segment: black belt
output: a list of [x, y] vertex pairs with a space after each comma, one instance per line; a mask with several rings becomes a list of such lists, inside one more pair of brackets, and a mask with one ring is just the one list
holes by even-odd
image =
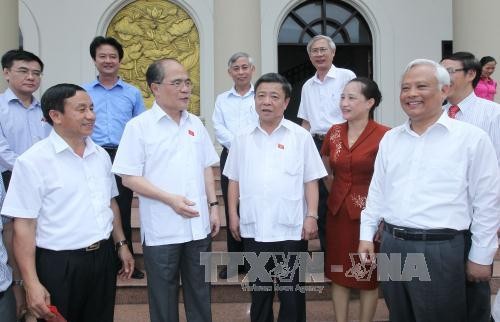
[[394, 238], [403, 240], [424, 241], [439, 241], [450, 240], [454, 238], [457, 234], [463, 234], [465, 230], [461, 231], [452, 229], [425, 229], [409, 228], [405, 227], [397, 226], [384, 222], [384, 230], [391, 234]]
[[37, 247], [38, 250], [44, 252], [59, 252], [78, 253], [84, 253], [96, 251], [100, 249], [105, 247], [106, 244], [110, 242], [110, 240], [108, 239], [103, 239], [88, 246], [83, 248], [71, 250], [65, 250], [57, 251], [43, 248]]
[[323, 141], [326, 135], [327, 134], [313, 134], [312, 136], [314, 137], [312, 138], [318, 140]]

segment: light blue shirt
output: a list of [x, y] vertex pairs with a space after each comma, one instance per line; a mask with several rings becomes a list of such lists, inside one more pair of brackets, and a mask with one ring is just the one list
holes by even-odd
[[108, 89], [101, 84], [98, 79], [90, 83], [82, 85], [91, 97], [94, 105], [94, 110], [96, 114], [96, 121], [92, 138], [95, 143], [102, 146], [118, 146], [120, 141], [126, 124], [129, 120], [143, 112], [145, 109], [143, 99], [140, 91], [132, 85], [127, 83], [120, 78], [112, 88]]
[[22, 103], [9, 88], [2, 94], [0, 94], [0, 171], [12, 170], [14, 163], [18, 156], [24, 152], [35, 143], [47, 137], [52, 127], [44, 121], [41, 107], [39, 102], [34, 97], [31, 105], [25, 108]]

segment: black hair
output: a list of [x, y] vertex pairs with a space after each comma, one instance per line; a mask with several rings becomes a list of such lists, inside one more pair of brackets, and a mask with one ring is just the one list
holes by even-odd
[[74, 84], [62, 83], [63, 84], [58, 84], [51, 87], [45, 91], [41, 98], [41, 106], [43, 113], [44, 117], [49, 124], [53, 126], [53, 122], [49, 114], [49, 110], [55, 110], [64, 113], [64, 107], [66, 99], [75, 96], [77, 91], [82, 91], [87, 92], [83, 88], [79, 86]]
[[8, 51], [2, 56], [1, 61], [2, 69], [10, 69], [14, 63], [14, 61], [25, 61], [30, 62], [35, 61], [39, 63], [42, 73], [43, 71], [44, 65], [40, 58], [36, 55], [30, 52], [20, 49], [13, 49], [15, 50], [10, 50]]
[[442, 60], [446, 59], [461, 62], [463, 67], [463, 72], [466, 73], [470, 70], [475, 71], [476, 73], [475, 77], [472, 83], [473, 87], [475, 88], [480, 78], [482, 70], [481, 69], [481, 65], [473, 54], [469, 52], [456, 52], [449, 56], [450, 57], [446, 57]]
[[90, 45], [90, 55], [95, 62], [96, 58], [96, 54], [97, 48], [101, 46], [102, 45], [109, 45], [113, 47], [117, 50], [119, 58], [119, 61], [121, 61], [124, 55], [124, 51], [122, 46], [115, 38], [111, 37], [96, 36], [93, 40]]
[[374, 119], [374, 112], [376, 108], [382, 100], [382, 95], [380, 90], [376, 82], [368, 78], [364, 77], [358, 77], [349, 81], [348, 84], [351, 83], [356, 82], [361, 84], [361, 93], [367, 100], [372, 99], [375, 101], [369, 112], [369, 119], [372, 120]]
[[254, 86], [255, 91], [256, 91], [260, 84], [263, 83], [277, 83], [281, 84], [285, 95], [285, 98], [289, 98], [291, 96], [292, 88], [291, 84], [288, 81], [285, 77], [277, 73], [268, 73], [263, 75], [256, 81], [256, 82]]
[[165, 70], [163, 66], [164, 63], [170, 61], [176, 62], [180, 64], [180, 62], [175, 59], [171, 58], [163, 58], [165, 59], [161, 59], [157, 60], [150, 64], [146, 72], [146, 80], [149, 88], [150, 87], [152, 83], [161, 83], [165, 77]]
[[488, 63], [493, 62], [497, 63], [496, 62], [495, 58], [494, 58], [490, 56], [485, 56], [480, 59], [480, 63], [481, 67], [482, 67]]

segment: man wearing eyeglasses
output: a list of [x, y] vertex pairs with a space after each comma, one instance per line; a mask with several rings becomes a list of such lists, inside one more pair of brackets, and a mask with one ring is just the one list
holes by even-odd
[[[333, 124], [337, 124], [345, 122], [342, 116], [339, 105], [341, 94], [345, 85], [356, 76], [351, 70], [336, 67], [333, 64], [336, 48], [335, 44], [330, 37], [322, 35], [317, 35], [310, 40], [307, 46], [309, 57], [316, 70], [315, 75], [304, 83], [302, 88], [301, 99], [297, 116], [303, 120], [302, 125], [305, 129], [309, 130], [313, 137], [318, 150], [320, 150], [323, 142], [324, 136]], [[324, 250], [325, 240], [325, 231], [327, 207], [326, 203], [328, 192], [323, 181], [319, 180], [318, 233], [322, 250]]]
[[[450, 75], [451, 81], [450, 91], [447, 96], [447, 103], [444, 108], [449, 117], [472, 124], [484, 130], [490, 138], [496, 151], [500, 166], [500, 105], [496, 103], [476, 96], [474, 92], [474, 88], [479, 80], [481, 73], [481, 67], [474, 55], [468, 52], [457, 52], [441, 61], [441, 65], [446, 68]], [[468, 321], [490, 321], [490, 300], [491, 292], [489, 282], [492, 272], [492, 265], [481, 265], [473, 263], [467, 273], [469, 276], [471, 270], [483, 272], [485, 279], [482, 281], [476, 281], [468, 278], [466, 291], [467, 301], [467, 315]], [[469, 249], [472, 236], [468, 230], [467, 239]]]
[[6, 190], [9, 184], [12, 170], [17, 157], [24, 152], [35, 143], [48, 136], [51, 126], [44, 121], [43, 115], [39, 101], [32, 95], [39, 88], [44, 65], [40, 58], [33, 53], [22, 50], [9, 50], [2, 56], [1, 61], [4, 79], [7, 80], [8, 88], [4, 93], [0, 94], [0, 168]]
[[149, 87], [155, 98], [152, 108], [127, 123], [111, 170], [122, 177], [123, 184], [138, 193], [145, 267], [147, 273], [150, 317], [152, 322], [179, 321], [178, 306], [179, 275], [182, 276], [183, 295], [187, 321], [211, 321], [210, 292], [210, 282], [206, 281], [204, 267], [200, 263], [200, 253], [209, 252], [211, 248], [211, 237], [218, 233], [220, 225], [212, 166], [218, 162], [218, 157], [208, 134], [200, 119], [187, 111], [193, 85], [184, 67], [175, 59], [164, 59], [153, 62], [147, 69], [146, 78]]
[[[93, 82], [83, 85], [92, 99], [96, 116], [95, 128], [92, 137], [93, 141], [104, 148], [108, 152], [113, 162], [126, 123], [131, 119], [145, 110], [141, 93], [137, 88], [123, 80], [118, 73], [124, 54], [122, 46], [115, 38], [98, 36], [90, 43], [90, 54], [98, 71], [98, 76]], [[116, 198], [120, 211], [123, 228], [129, 249], [133, 253], [133, 248], [131, 242], [132, 231], [131, 226], [131, 206], [133, 195], [131, 190], [123, 186], [120, 176], [116, 176], [117, 186], [120, 194]], [[143, 279], [145, 274], [136, 268], [132, 274], [133, 279]]]

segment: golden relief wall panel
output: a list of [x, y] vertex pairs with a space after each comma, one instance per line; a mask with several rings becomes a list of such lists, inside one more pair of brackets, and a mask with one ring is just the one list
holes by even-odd
[[189, 110], [192, 114], [200, 115], [200, 77], [199, 54], [199, 36], [197, 28], [193, 20], [185, 10], [172, 2], [161, 0], [137, 0], [125, 6], [112, 18], [105, 35], [115, 37], [124, 47], [124, 56], [121, 63], [120, 75], [123, 79], [139, 88], [142, 92], [147, 108], [152, 105], [154, 98], [147, 86], [145, 75], [148, 66], [155, 60], [163, 58], [174, 58], [181, 62], [188, 71], [190, 77], [193, 82], [193, 87]]

